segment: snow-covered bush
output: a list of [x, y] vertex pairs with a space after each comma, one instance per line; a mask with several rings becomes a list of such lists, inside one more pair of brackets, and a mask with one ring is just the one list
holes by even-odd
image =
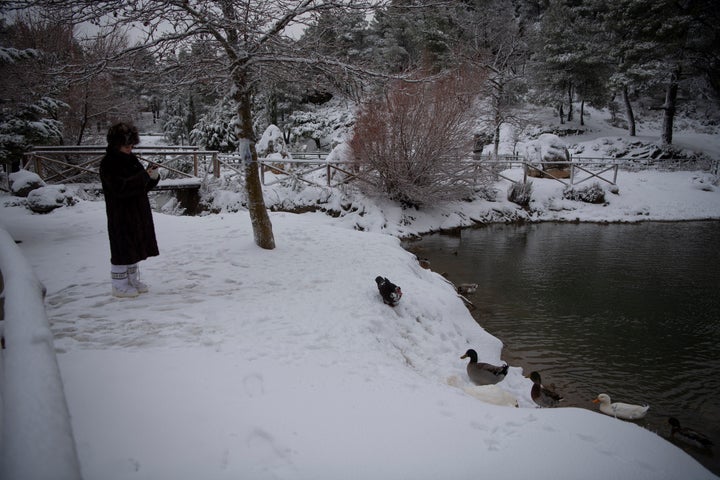
[[466, 172], [464, 160], [472, 153], [473, 141], [474, 112], [469, 103], [469, 98], [475, 98], [467, 90], [466, 77], [457, 74], [435, 82], [399, 83], [394, 85], [385, 96], [369, 103], [358, 116], [353, 137], [349, 144], [353, 152], [356, 166], [371, 183], [363, 183], [366, 193], [383, 195], [409, 206], [417, 207], [442, 201], [463, 199], [472, 196], [474, 179]]
[[14, 196], [23, 197], [27, 197], [30, 192], [41, 187], [45, 186], [44, 181], [35, 173], [22, 169], [17, 172], [11, 173], [9, 176], [10, 190]]
[[521, 206], [524, 207], [528, 206], [530, 202], [533, 188], [531, 181], [523, 183], [512, 183], [509, 188], [507, 196], [508, 200]]
[[605, 191], [597, 182], [582, 188], [572, 187], [567, 187], [563, 192], [563, 198], [569, 200], [586, 202], [584, 203], [600, 204], [605, 202]]
[[694, 176], [691, 180], [693, 186], [697, 189], [710, 192], [715, 191], [720, 184], [720, 178], [716, 175], [709, 173], [702, 173]]
[[27, 201], [28, 208], [37, 213], [47, 213], [59, 207], [75, 205], [78, 200], [68, 191], [64, 185], [51, 185], [36, 189], [28, 194]]

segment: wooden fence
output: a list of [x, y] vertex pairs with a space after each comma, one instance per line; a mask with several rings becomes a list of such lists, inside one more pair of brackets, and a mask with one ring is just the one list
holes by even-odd
[[[99, 178], [99, 164], [105, 154], [105, 148], [101, 146], [75, 146], [71, 147], [37, 147], [24, 155], [23, 168], [34, 171], [47, 183], [83, 183], [96, 182]], [[192, 146], [178, 146], [144, 147], [138, 146], [133, 149], [133, 153], [141, 160], [158, 166], [168, 173], [164, 174], [173, 178], [199, 178], [200, 164], [217, 156], [218, 152], [205, 150]]]
[[[618, 170], [628, 159], [600, 158], [582, 158], [567, 162], [553, 162], [554, 169], [548, 169], [546, 165], [528, 161], [521, 156], [473, 156], [458, 163], [453, 161], [457, 168], [453, 174], [472, 181], [487, 175], [517, 183], [522, 181], [509, 177], [502, 172], [518, 167], [523, 169], [522, 182], [527, 182], [529, 177], [540, 177], [552, 179], [570, 187], [591, 180], [616, 185]], [[361, 168], [351, 161], [327, 161], [328, 152], [293, 153], [286, 158], [258, 158], [258, 166], [263, 185], [268, 186], [279, 184], [303, 184], [327, 188], [334, 188], [353, 182], [377, 183], [378, 177], [372, 169], [365, 167]], [[191, 146], [155, 147], [138, 147], [133, 151], [141, 160], [157, 165], [166, 172], [162, 174], [163, 180], [157, 189], [165, 190], [197, 189], [200, 185], [200, 179], [210, 175], [219, 178], [223, 170], [242, 176], [245, 169], [240, 154], [224, 154]], [[38, 147], [26, 154], [22, 167], [37, 173], [46, 183], [95, 183], [97, 188], [99, 163], [105, 153], [104, 147], [95, 146], [81, 147]]]

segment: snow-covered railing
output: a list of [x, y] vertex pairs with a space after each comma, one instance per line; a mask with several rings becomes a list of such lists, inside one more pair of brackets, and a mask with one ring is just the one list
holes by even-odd
[[6, 230], [0, 227], [0, 288], [4, 303], [2, 311], [5, 347], [0, 353], [0, 479], [81, 479], [81, 473], [67, 405], [51, 332], [44, 305], [44, 288], [13, 239]]
[[[504, 176], [501, 171], [516, 167], [522, 168], [524, 173], [522, 182], [527, 182], [527, 177], [531, 176], [555, 180], [567, 186], [573, 186], [592, 179], [603, 181], [612, 185], [616, 184], [619, 167], [623, 164], [622, 159], [608, 158], [574, 158], [569, 161], [552, 161], [546, 162], [530, 161], [522, 155], [495, 155], [481, 156], [477, 155], [468, 161], [468, 165], [474, 165], [476, 170], [486, 172], [514, 183], [521, 183], [517, 180]], [[613, 173], [609, 177], [608, 173]]]
[[[286, 158], [266, 157], [258, 158], [258, 165], [261, 181], [264, 186], [269, 186], [290, 181], [297, 183], [301, 182], [313, 186], [334, 188], [354, 180], [367, 180], [356, 167], [356, 163], [349, 161], [327, 161], [328, 152], [314, 152], [312, 153], [293, 153]], [[215, 159], [216, 164], [213, 170], [214, 177], [219, 177], [221, 169], [228, 169], [239, 175], [244, 175], [242, 159], [240, 155], [232, 153], [220, 155]], [[320, 183], [316, 178], [312, 178], [311, 174], [320, 171], [325, 171], [324, 182]], [[337, 173], [341, 174], [339, 181], [333, 181]], [[266, 174], [272, 174], [272, 179]]]
[[[515, 155], [499, 155], [501, 156], [471, 157], [457, 165], [462, 166], [453, 173], [471, 181], [478, 178], [483, 174], [489, 174], [514, 182], [518, 181], [502, 175], [502, 171], [515, 167], [524, 168], [523, 182], [527, 182], [527, 175], [534, 175], [552, 179], [567, 185], [576, 185], [592, 179], [598, 180], [614, 185], [617, 181], [618, 168], [623, 163], [617, 159], [578, 159], [568, 162], [551, 162], [568, 173], [564, 176], [554, 170], [546, 170], [542, 164], [531, 162], [523, 157]], [[373, 183], [372, 169], [358, 167], [357, 163], [350, 161], [329, 161], [314, 153], [296, 159], [296, 153], [285, 159], [271, 158], [258, 158], [262, 183], [266, 186], [292, 181], [292, 182], [331, 188], [357, 180]], [[214, 171], [218, 173], [221, 167], [229, 168], [240, 174], [244, 173], [238, 169], [241, 164], [237, 156], [230, 154], [218, 159], [219, 165]], [[322, 184], [310, 174], [325, 170], [324, 180]], [[271, 173], [272, 177], [268, 179], [265, 173]], [[336, 174], [340, 174], [336, 181]]]
[[[106, 151], [104, 146], [71, 146], [35, 147], [24, 155], [23, 168], [34, 171], [47, 183], [82, 181], [87, 178], [97, 179], [100, 162]], [[147, 147], [137, 146], [132, 150], [141, 160], [157, 165], [169, 175], [182, 178], [199, 177], [201, 164], [209, 159], [214, 162], [218, 152], [204, 149], [196, 146], [173, 146]], [[181, 161], [192, 161], [192, 173], [186, 173], [177, 166]]]

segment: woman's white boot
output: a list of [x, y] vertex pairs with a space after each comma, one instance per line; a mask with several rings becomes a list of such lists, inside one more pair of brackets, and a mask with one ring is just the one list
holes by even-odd
[[127, 270], [129, 282], [139, 293], [148, 293], [149, 289], [148, 285], [139, 280], [139, 267], [137, 263], [129, 266]]
[[112, 291], [112, 295], [116, 297], [127, 298], [137, 297], [139, 293], [138, 289], [129, 283], [128, 266], [126, 265], [111, 265]]

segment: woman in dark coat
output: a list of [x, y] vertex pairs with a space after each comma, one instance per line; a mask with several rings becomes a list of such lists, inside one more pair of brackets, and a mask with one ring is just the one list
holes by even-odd
[[112, 288], [113, 295], [119, 297], [133, 297], [148, 291], [148, 286], [139, 280], [138, 262], [150, 257], [159, 255], [151, 209], [147, 193], [160, 182], [156, 165], [145, 169], [136, 156], [132, 152], [132, 148], [139, 143], [139, 135], [136, 127], [121, 122], [110, 127], [107, 136], [108, 145], [100, 166], [100, 175], [106, 206], [108, 235], [110, 243]]

